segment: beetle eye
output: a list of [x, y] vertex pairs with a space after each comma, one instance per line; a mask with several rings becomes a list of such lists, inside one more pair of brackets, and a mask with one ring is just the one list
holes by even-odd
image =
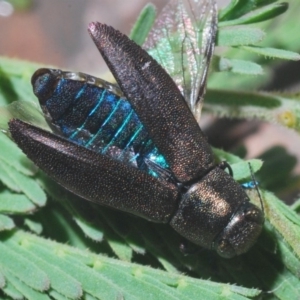
[[244, 212], [244, 216], [246, 220], [254, 223], [261, 224], [263, 223], [264, 219], [264, 218], [261, 212], [256, 206], [251, 206], [253, 207], [248, 207], [248, 209]]
[[35, 95], [39, 98], [41, 105], [45, 104], [43, 100], [42, 102], [41, 99], [48, 99], [51, 95], [55, 85], [56, 85], [57, 81], [56, 75], [57, 71], [44, 68], [40, 69], [39, 69], [32, 75], [31, 82], [33, 87], [33, 91]]

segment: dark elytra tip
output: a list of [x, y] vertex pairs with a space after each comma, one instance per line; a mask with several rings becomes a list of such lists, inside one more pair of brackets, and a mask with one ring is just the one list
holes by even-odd
[[[105, 25], [98, 22], [91, 22], [88, 27], [88, 32], [90, 36], [96, 45], [98, 44], [96, 43], [102, 43], [103, 41], [103, 37], [101, 36], [102, 34], [104, 29], [110, 26]], [[100, 49], [97, 46], [98, 50]]]
[[88, 27], [88, 31], [92, 38], [94, 38], [92, 37], [98, 35], [101, 30], [106, 27], [110, 27], [106, 25], [99, 22], [91, 22]]
[[95, 32], [96, 24], [99, 22], [91, 22], [88, 27], [88, 30], [91, 34]]

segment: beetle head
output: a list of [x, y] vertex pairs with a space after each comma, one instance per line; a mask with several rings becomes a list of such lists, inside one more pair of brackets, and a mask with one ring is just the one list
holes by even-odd
[[196, 183], [192, 185], [182, 197], [180, 201], [178, 210], [173, 217], [170, 223], [173, 228], [183, 236], [194, 243], [206, 248], [216, 250], [220, 256], [228, 258], [244, 253], [254, 244], [261, 231], [264, 220], [263, 213], [260, 209], [250, 202], [248, 197], [243, 188], [228, 174], [220, 168], [216, 167]]

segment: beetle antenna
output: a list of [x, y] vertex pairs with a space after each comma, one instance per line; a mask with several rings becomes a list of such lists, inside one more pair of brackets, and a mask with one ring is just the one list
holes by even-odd
[[261, 195], [258, 188], [258, 184], [255, 178], [253, 170], [251, 165], [249, 161], [248, 163], [249, 167], [252, 180], [254, 184], [256, 190], [258, 194], [260, 202], [263, 215], [264, 215], [264, 207]]

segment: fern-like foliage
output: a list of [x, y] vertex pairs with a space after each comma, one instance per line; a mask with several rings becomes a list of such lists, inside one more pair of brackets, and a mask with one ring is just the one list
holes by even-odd
[[[64, 190], [35, 167], [7, 136], [0, 133], [0, 299], [190, 299], [249, 299], [268, 297], [274, 299], [300, 299], [300, 234], [299, 201], [291, 208], [285, 205], [272, 193], [261, 190], [266, 220], [263, 232], [255, 246], [246, 254], [230, 260], [222, 259], [212, 252], [204, 250], [185, 257], [178, 248], [182, 238], [166, 225], [154, 224], [141, 219], [102, 207], [96, 207]], [[297, 33], [297, 26], [289, 21], [297, 22], [298, 0], [290, 1], [291, 9], [278, 20], [277, 16], [286, 11], [287, 4], [268, 0], [250, 1], [232, 0], [228, 7], [219, 12], [218, 48], [214, 59], [204, 109], [214, 115], [243, 118], [259, 118], [265, 121], [271, 121], [299, 131], [298, 96], [273, 93], [251, 92], [265, 83], [272, 66], [277, 60], [270, 60], [265, 57], [295, 60], [300, 56], [293, 52], [300, 48], [292, 44], [296, 40], [287, 36]], [[0, 57], [0, 104], [6, 105], [16, 100], [35, 101], [30, 84], [31, 74], [42, 65]], [[274, 163], [259, 176], [262, 182], [269, 180], [269, 186], [289, 177], [295, 161], [277, 148]], [[250, 178], [248, 163], [236, 156], [214, 148], [217, 160], [226, 160], [231, 164], [236, 180], [243, 182]], [[131, 34], [132, 38], [142, 44], [154, 21], [155, 13], [153, 6], [148, 5], [142, 13]], [[275, 181], [278, 157], [285, 158], [280, 165], [290, 164]], [[0, 108], [0, 126], [4, 128], [9, 116]], [[262, 160], [250, 160], [255, 173], [262, 167]], [[260, 205], [256, 191], [249, 191], [250, 199]], [[264, 157], [267, 166], [269, 154]], [[291, 29], [286, 30], [288, 22]]]

